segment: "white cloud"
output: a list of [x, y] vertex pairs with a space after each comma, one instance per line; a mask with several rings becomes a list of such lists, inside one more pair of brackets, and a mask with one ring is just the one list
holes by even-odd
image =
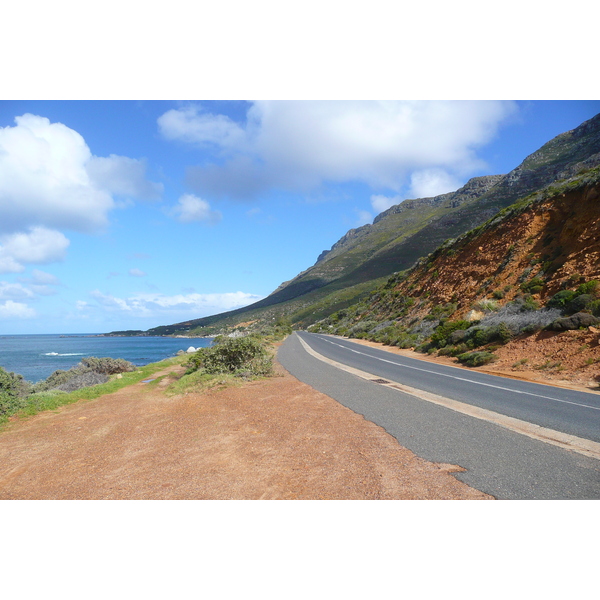
[[179, 199], [177, 204], [171, 212], [179, 221], [186, 223], [191, 222], [202, 222], [210, 224], [214, 224], [221, 220], [222, 216], [220, 212], [212, 210], [208, 202], [192, 194], [184, 194]]
[[31, 298], [34, 296], [33, 292], [19, 283], [11, 283], [4, 281], [0, 281], [0, 300], [21, 300]]
[[29, 114], [14, 118], [17, 126], [0, 128], [0, 208], [3, 214], [2, 229], [11, 231], [20, 230], [35, 225], [66, 228], [81, 231], [97, 230], [107, 224], [107, 213], [115, 206], [110, 193], [92, 185], [85, 166], [92, 158], [91, 152], [80, 134], [60, 123], [52, 123], [46, 118]]
[[169, 111], [158, 119], [160, 131], [169, 139], [204, 145], [211, 144], [221, 150], [221, 160], [217, 163], [193, 167], [188, 170], [188, 182], [198, 193], [221, 195], [237, 198], [248, 198], [272, 187], [305, 192], [325, 182], [362, 181], [376, 188], [385, 188], [399, 192], [412, 172], [430, 169], [443, 169], [457, 177], [463, 177], [485, 167], [476, 154], [477, 148], [491, 141], [500, 123], [516, 110], [515, 103], [500, 101], [385, 101], [256, 101], [248, 111], [245, 125], [238, 124], [223, 115], [216, 115], [190, 108]]
[[210, 144], [219, 146], [223, 148], [232, 148], [238, 150], [246, 146], [246, 130], [224, 115], [215, 115], [205, 112], [199, 106], [190, 106], [177, 110], [169, 110], [158, 119], [159, 130], [166, 139], [177, 140], [202, 145]]
[[372, 207], [376, 214], [378, 214], [384, 211], [401, 202], [402, 198], [399, 196], [395, 196], [389, 197], [382, 195], [372, 195], [370, 199]]
[[143, 277], [147, 275], [147, 273], [137, 268], [133, 268], [129, 270], [129, 274], [130, 276], [139, 277]]
[[182, 320], [215, 314], [242, 307], [262, 299], [262, 296], [241, 292], [213, 294], [202, 294], [196, 293], [173, 295], [169, 296], [158, 293], [142, 293], [126, 298], [120, 298], [94, 290], [89, 295], [96, 300], [99, 305], [112, 312], [126, 313], [135, 318], [140, 317], [154, 317], [158, 318], [181, 317]]
[[127, 196], [150, 200], [156, 200], [161, 197], [163, 190], [163, 184], [151, 182], [145, 179], [146, 166], [144, 161], [112, 154], [108, 157], [92, 157], [86, 165], [86, 169], [92, 183], [100, 189], [104, 189], [112, 193]]
[[415, 172], [411, 175], [409, 196], [412, 198], [419, 198], [432, 197], [456, 190], [461, 186], [461, 181], [448, 173], [442, 169], [427, 169]]
[[37, 269], [33, 269], [32, 274], [31, 283], [39, 285], [61, 285], [60, 280], [55, 276]]
[[373, 215], [369, 212], [364, 210], [358, 210], [358, 221], [357, 225], [360, 226], [371, 223], [373, 219]]
[[51, 286], [58, 286], [62, 285], [59, 279], [55, 276], [49, 273], [34, 269], [31, 277], [19, 277], [18, 280], [22, 283], [28, 284], [29, 288], [28, 289], [33, 293], [37, 295], [48, 296], [56, 294], [58, 292]]
[[45, 117], [29, 114], [15, 117], [16, 126], [0, 128], [0, 208], [3, 216], [0, 229], [6, 232], [22, 231], [29, 227], [37, 226], [86, 232], [97, 231], [108, 224], [108, 214], [115, 206], [113, 193], [153, 199], [160, 195], [163, 186], [144, 180], [145, 164], [141, 161], [121, 156], [112, 155], [106, 158], [93, 156], [83, 137], [77, 132], [61, 123], [52, 123]]
[[22, 303], [12, 301], [8, 299], [5, 303], [0, 303], [0, 319], [28, 319], [33, 318], [37, 315], [35, 310]]
[[0, 236], [0, 272], [21, 272], [25, 270], [25, 264], [46, 264], [63, 260], [70, 242], [62, 233], [43, 227], [31, 227], [28, 233], [16, 233]]

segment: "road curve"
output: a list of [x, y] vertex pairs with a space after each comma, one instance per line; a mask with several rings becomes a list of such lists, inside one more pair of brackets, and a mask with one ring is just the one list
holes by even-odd
[[562, 449], [496, 425], [423, 400], [413, 395], [359, 378], [313, 357], [304, 348], [301, 339], [320, 354], [333, 360], [389, 380], [438, 395], [590, 440], [600, 441], [600, 396], [493, 376], [409, 358], [354, 343], [342, 338], [297, 332], [286, 340], [279, 350], [278, 357], [283, 366], [295, 376], [383, 427], [403, 445], [427, 460], [460, 465], [468, 471], [454, 475], [466, 483], [497, 498], [516, 499], [600, 499], [600, 460]]

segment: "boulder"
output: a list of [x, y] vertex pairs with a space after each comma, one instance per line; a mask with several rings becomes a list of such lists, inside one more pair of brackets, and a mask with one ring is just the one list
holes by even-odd
[[552, 323], [551, 328], [552, 330], [556, 331], [575, 330], [584, 327], [594, 326], [600, 323], [600, 319], [599, 319], [588, 313], [579, 312], [569, 317], [565, 317], [557, 319]]
[[484, 318], [486, 314], [482, 312], [477, 310], [473, 309], [466, 314], [464, 318], [469, 322], [478, 321]]

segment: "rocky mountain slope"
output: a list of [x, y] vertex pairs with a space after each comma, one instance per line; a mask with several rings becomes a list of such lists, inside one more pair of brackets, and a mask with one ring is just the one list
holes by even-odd
[[181, 333], [204, 335], [234, 327], [242, 322], [264, 323], [284, 314], [297, 325], [304, 327], [365, 297], [372, 288], [393, 273], [408, 269], [420, 258], [432, 252], [450, 238], [455, 238], [479, 225], [517, 200], [559, 179], [570, 177], [585, 168], [590, 168], [600, 164], [600, 114], [573, 130], [559, 135], [527, 158], [509, 174], [473, 178], [457, 191], [430, 198], [407, 200], [378, 215], [372, 224], [351, 230], [330, 249], [322, 253], [315, 264], [289, 281], [282, 284], [266, 298], [247, 307], [212, 316], [152, 329], [144, 333], [152, 335], [167, 335]]
[[472, 366], [488, 364], [496, 371], [546, 380], [565, 381], [595, 388], [600, 381], [600, 167], [595, 167], [534, 193], [506, 208], [480, 226], [444, 244], [409, 270], [392, 276], [363, 302], [333, 314], [308, 329], [371, 340], [428, 353]]

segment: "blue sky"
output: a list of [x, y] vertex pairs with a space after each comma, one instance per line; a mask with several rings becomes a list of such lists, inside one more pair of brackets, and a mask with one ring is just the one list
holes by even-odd
[[599, 101], [255, 101], [4, 101], [0, 104], [0, 333], [78, 333], [147, 328], [230, 310], [262, 298], [312, 264], [322, 250], [328, 249], [349, 229], [372, 221], [374, 216], [402, 199], [429, 196], [457, 189], [473, 176], [508, 172], [549, 139], [576, 126], [600, 112]]

